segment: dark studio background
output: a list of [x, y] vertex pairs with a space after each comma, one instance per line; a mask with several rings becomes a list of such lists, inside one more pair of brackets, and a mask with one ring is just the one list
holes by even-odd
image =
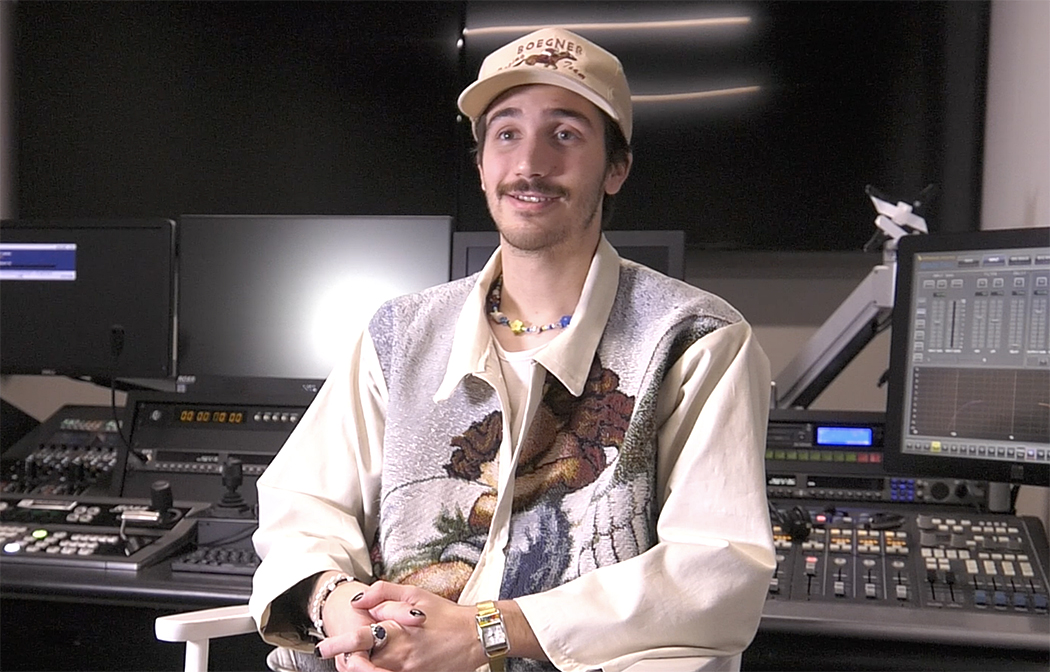
[[462, 28], [548, 23], [625, 22], [749, 15], [746, 26], [580, 32], [621, 56], [635, 95], [758, 86], [758, 92], [697, 102], [636, 106], [635, 167], [619, 202], [612, 229], [684, 229], [691, 248], [742, 250], [859, 250], [872, 234], [873, 209], [863, 190], [870, 183], [897, 200], [912, 201], [928, 183], [939, 187], [925, 214], [932, 230], [978, 229], [988, 5], [984, 2], [533, 3], [467, 2], [53, 2], [19, 2], [14, 12], [16, 211], [20, 218], [71, 216], [177, 216], [190, 213], [311, 214], [452, 214], [458, 231], [491, 229], [471, 161], [469, 127], [456, 117], [455, 96], [473, 78], [483, 55], [516, 35], [470, 35], [457, 47]]

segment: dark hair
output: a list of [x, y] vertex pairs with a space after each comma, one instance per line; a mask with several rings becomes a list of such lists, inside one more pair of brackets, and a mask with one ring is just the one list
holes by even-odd
[[[604, 123], [604, 145], [606, 161], [606, 170], [615, 165], [628, 163], [631, 148], [619, 124], [606, 112], [599, 110]], [[479, 117], [474, 126], [477, 139], [474, 149], [475, 162], [480, 165], [483, 151], [487, 127], [486, 110]], [[611, 219], [614, 207], [615, 194], [604, 193], [602, 203], [602, 228], [606, 226]]]

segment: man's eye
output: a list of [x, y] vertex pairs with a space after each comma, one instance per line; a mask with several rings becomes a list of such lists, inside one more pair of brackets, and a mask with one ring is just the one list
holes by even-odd
[[514, 138], [515, 136], [514, 132], [510, 130], [501, 130], [496, 133], [496, 138], [502, 140], [509, 140]]
[[559, 140], [564, 141], [575, 139], [577, 136], [574, 132], [567, 130], [561, 130], [556, 133], [556, 136]]

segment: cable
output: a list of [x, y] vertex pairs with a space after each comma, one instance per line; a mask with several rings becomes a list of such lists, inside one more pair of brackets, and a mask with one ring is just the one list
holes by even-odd
[[117, 411], [116, 396], [116, 381], [119, 368], [119, 360], [125, 344], [125, 331], [122, 325], [115, 324], [110, 326], [110, 351], [112, 362], [112, 371], [109, 382], [110, 392], [110, 407], [117, 432], [121, 442], [128, 452], [136, 457], [144, 464], [148, 461], [148, 457], [132, 448], [129, 439], [125, 437], [122, 428], [122, 422]]
[[124, 542], [123, 549], [125, 556], [130, 556], [131, 552], [129, 543], [129, 539], [126, 533], [126, 520], [122, 515], [118, 532], [119, 538]]
[[243, 529], [219, 538], [204, 543], [198, 542], [197, 545], [198, 548], [210, 548], [228, 546], [237, 542], [250, 538], [254, 533], [257, 527], [257, 524], [247, 526]]

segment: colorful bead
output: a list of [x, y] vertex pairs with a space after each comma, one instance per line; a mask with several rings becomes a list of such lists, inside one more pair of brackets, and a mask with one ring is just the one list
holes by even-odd
[[502, 276], [499, 276], [490, 291], [488, 298], [490, 316], [497, 324], [508, 327], [516, 335], [527, 333], [541, 333], [554, 329], [568, 327], [571, 322], [572, 315], [564, 315], [558, 322], [540, 326], [532, 325], [526, 325], [520, 320], [510, 320], [499, 310], [501, 300]]

